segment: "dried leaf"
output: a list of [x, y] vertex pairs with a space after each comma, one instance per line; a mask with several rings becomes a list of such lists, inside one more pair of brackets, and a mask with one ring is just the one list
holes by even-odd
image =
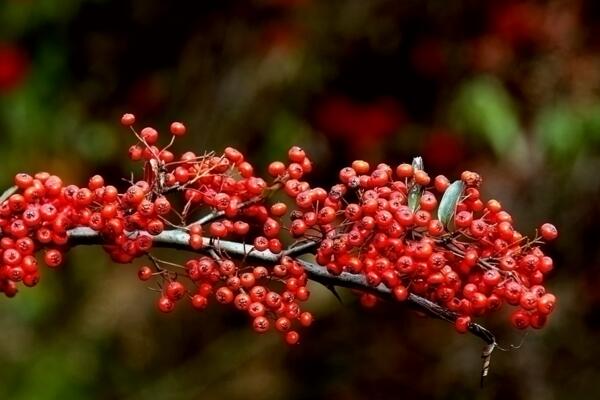
[[483, 349], [482, 356], [483, 362], [481, 374], [481, 379], [480, 384], [482, 388], [484, 385], [485, 378], [488, 376], [490, 367], [491, 359], [492, 352], [493, 352], [496, 346], [495, 342], [492, 344], [488, 345]]
[[418, 170], [424, 170], [424, 163], [422, 157], [418, 156], [413, 158], [412, 163], [413, 169]]

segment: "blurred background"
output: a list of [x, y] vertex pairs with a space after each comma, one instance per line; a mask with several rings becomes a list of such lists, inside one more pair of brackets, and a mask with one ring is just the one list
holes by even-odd
[[[340, 305], [330, 293], [313, 284], [310, 307], [318, 320], [303, 333], [302, 345], [288, 349], [274, 333], [261, 337], [251, 332], [246, 317], [215, 305], [200, 315], [184, 304], [171, 315], [159, 315], [154, 308], [155, 295], [136, 279], [136, 265], [112, 265], [99, 248], [75, 249], [60, 272], [45, 270], [36, 289], [24, 289], [12, 300], [0, 299], [0, 399], [361, 399], [430, 398], [592, 399], [600, 397], [600, 253], [598, 243], [600, 204], [600, 3], [592, 1], [538, 1], [334, 0], [163, 1], [157, 0], [2, 0], [0, 10], [0, 185], [8, 188], [15, 172], [49, 170], [78, 185], [97, 172], [117, 182], [132, 169], [124, 154], [132, 139], [117, 121], [125, 111], [137, 114], [140, 128], [148, 124], [166, 131], [171, 120], [185, 121], [189, 133], [177, 148], [199, 152], [234, 145], [262, 170], [271, 160], [283, 158], [292, 143], [305, 147], [316, 163], [314, 182], [331, 185], [339, 169], [355, 158], [396, 164], [421, 154], [431, 175], [443, 173], [452, 178], [466, 168], [483, 173], [485, 198], [496, 197], [514, 215], [518, 229], [531, 235], [546, 220], [557, 224], [561, 238], [549, 248], [557, 267], [547, 284], [559, 297], [559, 306], [547, 328], [528, 334], [520, 351], [494, 353], [490, 378], [482, 390], [479, 386], [481, 340], [457, 333], [447, 323], [420, 317], [399, 304], [384, 304], [365, 312], [350, 294]], [[505, 314], [481, 321], [495, 331], [502, 345], [519, 344], [524, 337], [510, 328]]]

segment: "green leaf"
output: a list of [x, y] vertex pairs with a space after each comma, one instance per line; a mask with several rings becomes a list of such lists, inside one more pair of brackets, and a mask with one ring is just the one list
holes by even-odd
[[537, 144], [545, 153], [559, 159], [570, 160], [576, 157], [577, 153], [584, 148], [585, 138], [584, 124], [585, 120], [585, 116], [578, 112], [572, 105], [566, 104], [556, 104], [556, 105], [545, 107], [539, 112], [535, 122], [534, 131]]
[[0, 204], [1, 204], [11, 196], [18, 191], [18, 187], [16, 186], [12, 186], [3, 192], [0, 196]]
[[447, 227], [451, 220], [455, 212], [457, 204], [459, 200], [465, 189], [465, 185], [461, 180], [457, 180], [450, 185], [446, 190], [440, 202], [438, 209], [438, 218], [445, 227]]
[[497, 155], [504, 155], [514, 152], [514, 147], [520, 135], [520, 129], [517, 110], [510, 94], [501, 81], [491, 76], [479, 76], [465, 82], [459, 89], [458, 93], [451, 106], [451, 124], [454, 129], [485, 139]]
[[[423, 189], [421, 185], [413, 183], [413, 184], [409, 191], [408, 196], [408, 205], [412, 212], [415, 212], [418, 208]], [[416, 172], [416, 170], [424, 170], [424, 165], [422, 157], [414, 157], [412, 163], [413, 168]]]

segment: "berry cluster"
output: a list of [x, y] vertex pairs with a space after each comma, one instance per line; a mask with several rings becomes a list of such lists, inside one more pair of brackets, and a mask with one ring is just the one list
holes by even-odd
[[45, 249], [43, 258], [48, 267], [56, 267], [61, 264], [63, 257], [63, 250], [68, 241], [67, 230], [78, 223], [88, 223], [91, 214], [86, 206], [92, 199], [92, 193], [88, 188], [82, 191], [73, 186], [64, 187], [61, 178], [41, 171], [33, 177], [27, 174], [16, 174], [14, 188], [3, 195], [6, 199], [0, 203], [0, 227], [1, 231], [0, 252], [2, 263], [0, 267], [0, 290], [10, 298], [17, 293], [17, 283], [22, 281], [25, 286], [35, 286], [39, 280], [39, 272], [35, 252], [41, 248]]
[[[511, 217], [496, 200], [482, 201], [479, 190], [482, 179], [477, 173], [464, 171], [460, 180], [452, 184], [441, 174], [432, 180], [419, 164], [400, 164], [394, 171], [388, 164], [380, 164], [373, 170], [367, 162], [358, 160], [339, 172], [339, 182], [326, 191], [321, 188], [297, 190], [295, 182], [287, 181], [286, 192], [295, 197], [297, 208], [292, 213], [291, 233], [297, 236], [305, 235], [309, 228], [321, 234], [315, 260], [335, 276], [345, 272], [364, 275], [368, 285], [377, 286], [382, 284], [388, 287], [398, 301], [404, 301], [411, 292], [427, 298], [457, 313], [456, 330], [466, 332], [473, 316], [480, 316], [500, 309], [504, 303], [520, 307], [510, 317], [516, 328], [542, 328], [557, 299], [542, 286], [545, 275], [553, 269], [553, 262], [539, 247], [543, 240], [554, 240], [558, 234], [554, 226], [547, 223], [541, 226], [540, 236], [530, 241], [514, 229]], [[364, 306], [373, 306], [378, 298], [366, 292], [360, 297]]]
[[[196, 289], [190, 293], [182, 283], [177, 280], [177, 275], [161, 268], [159, 260], [154, 260], [159, 273], [167, 281], [157, 304], [160, 311], [167, 313], [174, 309], [176, 302], [184, 298], [187, 292], [193, 308], [201, 311], [207, 307], [211, 297], [221, 304], [232, 304], [236, 309], [246, 312], [252, 320], [252, 328], [260, 334], [269, 330], [271, 326], [284, 335], [284, 340], [290, 345], [298, 343], [299, 333], [293, 328], [295, 324], [306, 327], [312, 324], [313, 318], [311, 313], [302, 311], [299, 303], [308, 299], [310, 293], [307, 288], [307, 276], [301, 265], [290, 257], [284, 256], [279, 263], [269, 269], [264, 266], [240, 266], [230, 259], [203, 256], [188, 260], [185, 264], [185, 277], [194, 283]], [[148, 266], [142, 266], [138, 274], [141, 280], [148, 280], [152, 275], [152, 269]]]
[[[171, 312], [180, 300], [187, 299], [195, 309], [202, 310], [211, 302], [230, 304], [249, 315], [254, 330], [260, 333], [273, 329], [281, 333], [288, 344], [299, 343], [298, 327], [310, 326], [314, 317], [299, 306], [309, 297], [307, 272], [295, 257], [301, 252], [314, 252], [316, 261], [333, 277], [346, 273], [359, 275], [371, 287], [387, 287], [400, 302], [412, 293], [433, 301], [458, 314], [456, 329], [462, 333], [469, 328], [472, 316], [480, 316], [499, 309], [503, 303], [519, 306], [510, 319], [517, 328], [542, 328], [556, 301], [542, 286], [545, 276], [552, 268], [552, 259], [541, 252], [540, 242], [554, 239], [558, 233], [551, 224], [542, 225], [539, 237], [529, 241], [513, 228], [511, 216], [494, 199], [485, 203], [480, 198], [480, 175], [467, 171], [452, 185], [443, 175], [431, 180], [419, 162], [399, 165], [395, 170], [383, 163], [372, 169], [366, 161], [356, 161], [340, 171], [339, 182], [327, 190], [312, 186], [302, 178], [312, 170], [312, 163], [303, 150], [295, 146], [288, 151], [288, 162], [274, 161], [268, 166], [269, 182], [255, 175], [254, 168], [237, 149], [226, 148], [222, 154], [185, 152], [178, 156], [170, 150], [176, 138], [186, 134], [186, 127], [178, 122], [171, 123], [169, 143], [160, 147], [158, 130], [150, 127], [134, 130], [135, 116], [126, 113], [121, 120], [137, 139], [128, 152], [130, 160], [142, 162], [144, 177], [120, 189], [106, 184], [100, 175], [91, 177], [86, 187], [64, 184], [59, 177], [43, 172], [34, 175], [16, 174], [14, 187], [0, 198], [0, 290], [10, 297], [16, 295], [18, 282], [33, 287], [40, 279], [35, 253], [41, 250], [47, 266], [58, 267], [69, 245], [75, 245], [75, 231], [87, 230], [116, 262], [127, 263], [146, 254], [152, 262], [139, 268], [138, 276], [141, 281], [154, 280], [160, 293], [156, 305], [161, 312]], [[201, 254], [180, 265], [157, 259], [150, 252], [155, 242], [171, 233], [184, 237], [188, 249]], [[244, 254], [229, 254], [221, 248], [226, 239], [243, 244]], [[291, 211], [285, 202], [268, 202], [270, 195], [280, 189], [294, 201]], [[360, 296], [363, 306], [374, 306], [378, 297], [366, 292]]]

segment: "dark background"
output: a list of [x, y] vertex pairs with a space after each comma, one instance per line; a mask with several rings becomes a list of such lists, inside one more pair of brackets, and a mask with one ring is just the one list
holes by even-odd
[[[600, 7], [595, 1], [420, 1], [348, 0], [160, 1], [4, 0], [0, 5], [0, 184], [7, 188], [16, 172], [46, 170], [61, 175], [66, 182], [84, 184], [93, 173], [101, 173], [116, 183], [132, 169], [124, 154], [132, 139], [118, 123], [121, 113], [134, 112], [141, 126], [152, 125], [165, 132], [171, 120], [185, 121], [190, 133], [176, 148], [199, 152], [236, 145], [261, 169], [271, 160], [283, 158], [292, 143], [305, 147], [316, 163], [313, 181], [331, 185], [338, 169], [356, 158], [396, 164], [421, 154], [431, 175], [443, 173], [454, 179], [465, 168], [483, 173], [485, 197], [497, 197], [515, 218], [518, 229], [531, 235], [542, 222], [551, 221], [559, 227], [560, 239], [548, 248], [557, 265], [547, 284], [560, 300], [547, 328], [529, 333], [518, 351], [494, 353], [491, 375], [485, 388], [479, 389], [480, 353], [483, 343], [474, 337], [456, 334], [449, 324], [420, 317], [399, 304], [382, 304], [374, 310], [362, 310], [353, 295], [344, 294], [343, 304], [314, 284], [310, 307], [318, 320], [303, 333], [302, 345], [288, 349], [276, 334], [253, 335], [244, 316], [215, 305], [200, 315], [184, 305], [167, 317], [154, 311], [155, 294], [136, 279], [136, 265], [113, 265], [100, 249], [75, 249], [59, 272], [45, 270], [37, 288], [22, 290], [14, 300], [0, 299], [0, 399], [297, 399], [312, 398], [345, 399], [431, 398], [591, 399], [600, 397], [600, 289], [598, 237], [600, 206]], [[505, 314], [481, 321], [494, 330], [502, 345], [519, 344], [524, 336], [510, 328]]]

